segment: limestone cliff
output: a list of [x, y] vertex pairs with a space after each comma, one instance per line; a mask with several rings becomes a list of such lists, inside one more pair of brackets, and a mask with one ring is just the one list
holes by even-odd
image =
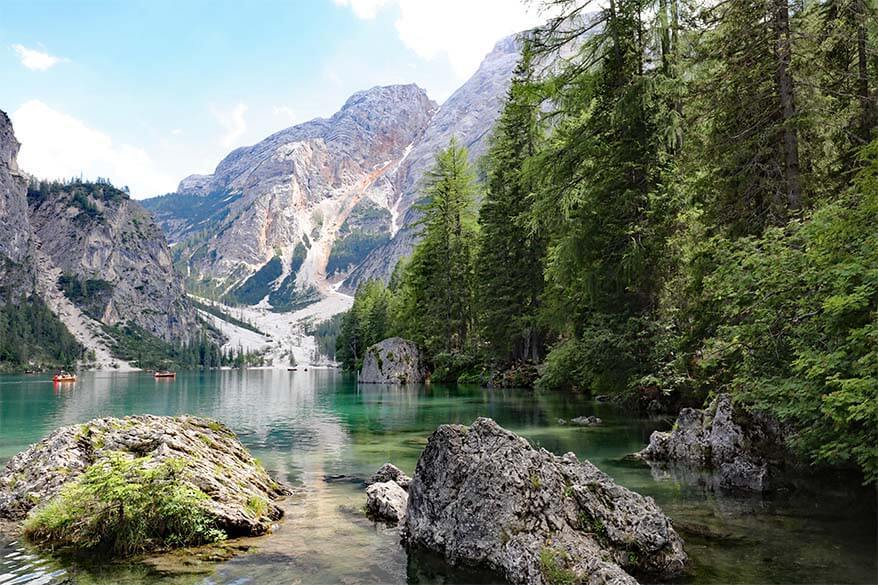
[[500, 111], [519, 53], [515, 36], [499, 42], [474, 75], [439, 108], [415, 85], [377, 87], [356, 94], [330, 119], [317, 119], [276, 133], [256, 145], [235, 150], [220, 163], [212, 175], [193, 175], [182, 180], [176, 193], [143, 202], [171, 239], [179, 268], [187, 273], [194, 291], [226, 295], [239, 302], [256, 304], [266, 299], [275, 308], [294, 308], [319, 297], [340, 281], [348, 292], [369, 278], [388, 278], [399, 258], [409, 253], [416, 237], [417, 203], [420, 178], [433, 164], [435, 154], [455, 137], [469, 149], [473, 161], [486, 151], [489, 134]]
[[31, 185], [28, 194], [31, 229], [42, 253], [58, 271], [59, 285], [67, 297], [90, 317], [106, 325], [133, 323], [168, 342], [189, 340], [197, 327], [194, 309], [186, 298], [181, 279], [174, 272], [170, 250], [160, 229], [149, 214], [125, 193], [106, 183], [42, 183]]
[[145, 202], [176, 244], [179, 264], [193, 281], [209, 283], [245, 302], [254, 303], [271, 294], [272, 305], [289, 305], [295, 297], [328, 290], [327, 267], [335, 257], [331, 272], [338, 272], [355, 263], [373, 246], [385, 242], [391, 230], [392, 216], [390, 212], [401, 163], [430, 120], [437, 106], [415, 84], [373, 88], [353, 95], [334, 116], [301, 124], [277, 133], [253, 146], [234, 150], [218, 166], [212, 176], [193, 176], [181, 181], [179, 194]]
[[18, 168], [16, 158], [20, 146], [14, 135], [11, 123], [5, 112], [0, 111], [0, 305], [8, 299], [31, 292], [33, 288], [31, 249], [31, 237], [26, 196], [27, 180]]

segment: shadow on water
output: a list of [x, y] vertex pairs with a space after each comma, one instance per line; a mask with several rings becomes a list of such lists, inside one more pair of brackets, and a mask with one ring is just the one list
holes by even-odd
[[[271, 535], [246, 541], [249, 550], [223, 562], [221, 553], [177, 554], [147, 563], [80, 564], [50, 559], [0, 535], [0, 585], [23, 583], [191, 583], [498, 583], [496, 575], [448, 566], [440, 557], [423, 551], [407, 553], [399, 543], [397, 530], [373, 523], [363, 515], [364, 479], [386, 460], [411, 473], [430, 433], [441, 423], [471, 423], [477, 416], [489, 416], [538, 446], [559, 454], [570, 451], [593, 462], [623, 485], [657, 500], [684, 536], [693, 571], [679, 583], [873, 583], [877, 581], [875, 492], [831, 477], [798, 479], [798, 489], [763, 496], [719, 493], [706, 488], [709, 482], [678, 470], [662, 471], [623, 462], [623, 456], [644, 447], [652, 430], [669, 427], [669, 420], [641, 418], [577, 395], [482, 389], [474, 387], [360, 385], [335, 371], [290, 372], [279, 370], [180, 373], [175, 382], [158, 384], [147, 374], [85, 373], [73, 387], [56, 392], [48, 381], [37, 377], [0, 376], [0, 463], [57, 427], [101, 416], [136, 414], [194, 414], [215, 418], [230, 426], [275, 477], [296, 487], [296, 494], [284, 502], [286, 517]], [[593, 414], [603, 419], [603, 426], [582, 428], [560, 424], [558, 420]]]

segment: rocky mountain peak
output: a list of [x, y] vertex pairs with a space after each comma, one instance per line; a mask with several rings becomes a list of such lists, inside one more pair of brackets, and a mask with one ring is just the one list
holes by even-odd
[[15, 137], [10, 119], [6, 113], [0, 110], [0, 165], [4, 166], [10, 173], [18, 173], [17, 156], [20, 146], [20, 144]]

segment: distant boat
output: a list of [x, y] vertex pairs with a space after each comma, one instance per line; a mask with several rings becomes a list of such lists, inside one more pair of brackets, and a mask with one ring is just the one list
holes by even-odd
[[154, 374], [154, 378], [173, 378], [177, 377], [175, 372], [167, 371], [156, 371]]
[[299, 369], [296, 367], [290, 367], [286, 369], [288, 369], [288, 371], [296, 371]]
[[60, 372], [53, 376], [53, 382], [59, 383], [60, 382], [76, 382], [76, 375], [65, 372]]

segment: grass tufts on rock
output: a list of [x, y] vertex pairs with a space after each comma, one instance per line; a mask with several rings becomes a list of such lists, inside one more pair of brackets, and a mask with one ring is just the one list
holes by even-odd
[[227, 536], [217, 525], [216, 518], [201, 505], [209, 496], [181, 479], [186, 463], [181, 459], [173, 459], [155, 465], [149, 457], [130, 458], [120, 453], [90, 467], [75, 481], [65, 486], [60, 493], [44, 506], [35, 509], [24, 523], [24, 534], [33, 543], [45, 547], [94, 554], [125, 556], [170, 548], [199, 545], [223, 540]]

